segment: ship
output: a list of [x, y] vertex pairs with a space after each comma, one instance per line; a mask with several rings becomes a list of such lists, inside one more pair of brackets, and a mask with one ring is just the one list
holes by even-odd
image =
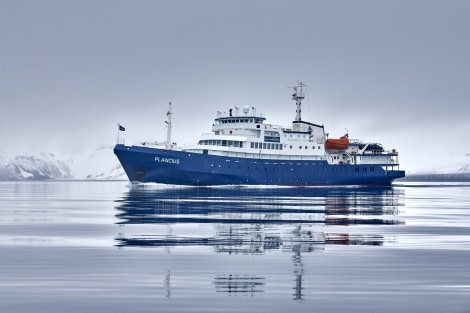
[[[323, 125], [302, 120], [301, 111], [302, 101], [305, 97], [306, 85], [300, 82], [293, 86], [292, 98], [296, 104], [295, 118], [290, 127], [268, 124], [264, 114], [257, 112], [257, 108], [248, 106], [231, 108], [226, 112], [217, 111], [211, 133], [203, 133], [197, 143], [180, 146], [172, 141], [172, 105], [170, 101], [166, 122], [167, 132], [165, 141], [160, 143], [145, 141], [135, 145], [126, 145], [123, 139], [118, 137], [114, 152], [121, 164], [129, 180], [133, 183], [152, 183], [197, 186], [230, 185], [326, 186], [331, 185], [391, 185], [394, 180], [405, 176], [405, 171], [400, 169], [397, 149], [384, 149], [381, 143], [368, 142], [358, 139], [350, 139], [348, 133], [336, 139], [330, 138]], [[125, 128], [118, 124], [121, 130]]]

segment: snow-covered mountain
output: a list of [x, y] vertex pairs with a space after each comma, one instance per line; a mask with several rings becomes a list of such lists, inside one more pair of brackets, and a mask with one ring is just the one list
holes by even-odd
[[61, 157], [48, 153], [26, 154], [12, 156], [0, 155], [0, 181], [37, 180], [54, 180], [77, 179], [100, 180], [125, 180], [127, 177], [117, 159], [112, 152], [112, 147], [101, 147], [96, 149], [76, 155], [72, 158], [65, 157]]
[[421, 161], [420, 166], [414, 169], [406, 169], [406, 177], [398, 180], [399, 181], [411, 181], [422, 182], [426, 181], [441, 182], [466, 182], [470, 181], [470, 153], [465, 154], [463, 155], [450, 153], [446, 155], [443, 155], [433, 160], [426, 161], [426, 160]]
[[59, 159], [53, 154], [40, 153], [36, 155], [22, 155], [10, 157], [6, 156], [0, 156], [0, 180], [33, 180], [56, 179], [71, 179], [72, 177], [67, 163]]
[[427, 161], [423, 160], [420, 167], [415, 170], [407, 169], [407, 174], [416, 174], [420, 175], [425, 174], [427, 175], [432, 174], [457, 174], [470, 173], [470, 153], [464, 154], [456, 154], [450, 153], [447, 155], [445, 155], [432, 161]]
[[70, 158], [68, 162], [71, 173], [75, 179], [108, 180], [126, 180], [128, 179], [118, 160], [113, 152], [113, 146], [102, 146], [89, 151], [84, 151], [78, 154], [74, 154], [72, 158]]

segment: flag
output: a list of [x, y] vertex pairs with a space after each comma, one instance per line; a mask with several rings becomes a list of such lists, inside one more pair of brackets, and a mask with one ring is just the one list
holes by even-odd
[[125, 127], [121, 126], [123, 125], [118, 124], [119, 130], [120, 131], [125, 131]]

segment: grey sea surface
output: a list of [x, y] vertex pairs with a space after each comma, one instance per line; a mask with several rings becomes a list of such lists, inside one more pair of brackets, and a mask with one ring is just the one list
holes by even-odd
[[149, 184], [133, 186], [123, 181], [38, 181], [34, 182], [0, 182], [0, 312], [319, 312], [470, 312], [470, 183], [399, 183], [389, 187], [310, 187], [306, 188], [229, 186], [225, 187], [183, 187]]

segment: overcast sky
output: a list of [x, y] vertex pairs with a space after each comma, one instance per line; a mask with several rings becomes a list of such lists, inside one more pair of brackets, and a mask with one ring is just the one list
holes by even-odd
[[174, 140], [180, 144], [196, 142], [202, 132], [209, 132], [217, 110], [227, 111], [229, 107], [249, 105], [266, 114], [267, 122], [289, 126], [295, 115], [295, 104], [291, 99], [292, 92], [286, 87], [300, 81], [308, 85], [307, 97], [303, 103], [303, 119], [323, 125], [332, 138], [342, 135], [347, 127], [351, 138], [382, 142], [385, 147], [398, 149], [403, 169], [414, 170], [425, 162], [452, 153], [463, 155], [470, 152], [470, 1], [407, 0], [403, 1], [291, 1], [143, 1], [35, 1], [2, 1], [0, 5], [0, 131], [1, 153], [48, 152], [71, 155], [101, 145], [114, 145], [118, 121], [126, 127], [125, 137], [128, 144], [141, 140], [164, 140], [165, 114], [169, 100], [174, 104]]

